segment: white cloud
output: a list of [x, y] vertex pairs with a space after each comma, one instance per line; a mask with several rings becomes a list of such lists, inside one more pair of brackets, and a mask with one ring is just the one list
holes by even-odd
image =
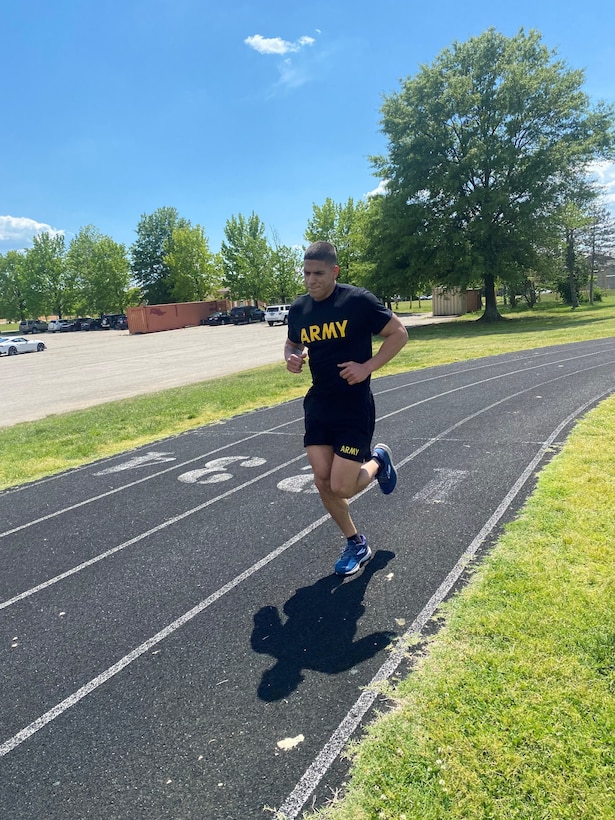
[[293, 42], [288, 41], [279, 37], [269, 38], [264, 37], [258, 34], [247, 37], [243, 42], [261, 54], [271, 54], [281, 56], [291, 53], [296, 53], [306, 46], [311, 46], [315, 42], [314, 38], [307, 36], [303, 36]]
[[592, 164], [589, 168], [589, 172], [591, 176], [602, 190], [601, 191], [606, 207], [615, 214], [615, 163], [607, 161], [603, 161]]
[[366, 194], [366, 198], [370, 198], [387, 194], [387, 187], [388, 183], [387, 180], [381, 180], [376, 188]]
[[266, 38], [258, 34], [245, 38], [244, 43], [262, 55], [272, 55], [277, 58], [277, 67], [279, 74], [279, 80], [273, 87], [295, 88], [310, 80], [310, 72], [305, 57], [299, 54], [307, 47], [312, 46], [315, 42], [314, 38], [306, 35], [302, 36], [297, 40], [292, 42], [279, 37], [271, 38]]
[[[615, 162], [602, 161], [591, 164], [588, 169], [590, 178], [594, 181], [601, 190], [602, 199], [606, 207], [615, 215]], [[368, 198], [387, 194], [387, 180], [381, 180], [376, 188], [368, 192], [364, 197]]]
[[57, 230], [45, 223], [41, 223], [26, 217], [15, 217], [7, 215], [5, 216], [0, 216], [0, 243], [12, 249], [20, 249], [32, 244], [33, 237], [41, 234], [47, 232], [54, 236], [65, 232], [62, 230]]

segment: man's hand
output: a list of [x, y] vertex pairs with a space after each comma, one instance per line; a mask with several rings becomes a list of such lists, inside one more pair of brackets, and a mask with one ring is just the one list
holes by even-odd
[[287, 370], [292, 373], [300, 373], [308, 354], [304, 352], [300, 354], [294, 353], [290, 354], [286, 360]]
[[304, 346], [296, 344], [287, 339], [285, 343], [284, 352], [284, 357], [286, 362], [287, 370], [292, 373], [300, 373], [307, 356], [307, 352]]
[[360, 383], [366, 380], [371, 374], [371, 370], [366, 363], [358, 363], [351, 361], [337, 364], [340, 369], [340, 376], [348, 382], [348, 384], [352, 385]]

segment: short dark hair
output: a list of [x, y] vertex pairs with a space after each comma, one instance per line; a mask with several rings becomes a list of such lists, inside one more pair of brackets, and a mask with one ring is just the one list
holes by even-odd
[[338, 265], [336, 248], [333, 244], [326, 241], [318, 240], [320, 241], [313, 242], [305, 251], [304, 256], [304, 260], [316, 260], [325, 262], [332, 265]]

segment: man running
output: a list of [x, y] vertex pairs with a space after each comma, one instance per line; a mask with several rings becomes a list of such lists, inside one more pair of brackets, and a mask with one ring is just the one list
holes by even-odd
[[[403, 323], [368, 290], [337, 282], [339, 271], [335, 246], [327, 242], [319, 241], [310, 245], [304, 254], [304, 278], [307, 294], [299, 297], [291, 306], [288, 317], [288, 335], [284, 352], [288, 371], [300, 373], [308, 355], [313, 384], [304, 398], [305, 431], [304, 444], [322, 502], [348, 542], [334, 568], [338, 575], [353, 575], [371, 558], [372, 554], [365, 535], [358, 533], [350, 515], [348, 501], [376, 478], [383, 493], [392, 493], [398, 481], [389, 446], [378, 443], [372, 452], [371, 443], [375, 425], [375, 407], [370, 385], [371, 374], [392, 359], [409, 340]], [[372, 356], [372, 335], [380, 335], [384, 340], [377, 354]]]

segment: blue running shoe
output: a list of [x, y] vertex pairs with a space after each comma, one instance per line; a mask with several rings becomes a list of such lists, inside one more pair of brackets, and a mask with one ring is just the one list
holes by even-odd
[[378, 443], [374, 449], [372, 457], [377, 459], [381, 466], [376, 475], [381, 491], [385, 494], [391, 494], [397, 485], [397, 472], [392, 462], [392, 456], [390, 448], [386, 444]]
[[372, 556], [371, 550], [364, 535], [360, 535], [361, 543], [357, 543], [352, 539], [348, 539], [347, 545], [335, 565], [334, 571], [337, 575], [346, 576], [356, 573]]

